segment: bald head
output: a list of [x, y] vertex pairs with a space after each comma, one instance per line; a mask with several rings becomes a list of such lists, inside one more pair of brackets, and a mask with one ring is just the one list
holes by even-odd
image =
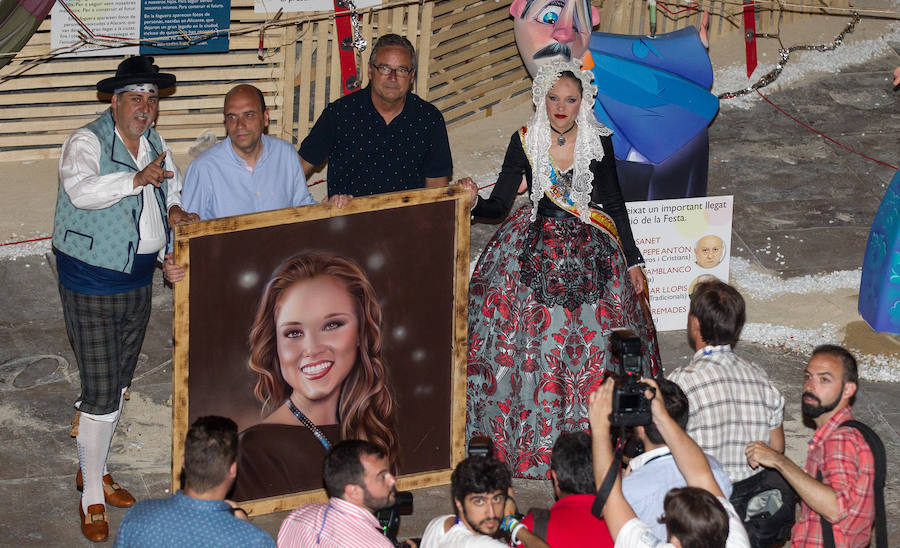
[[724, 242], [720, 237], [711, 234], [702, 237], [698, 240], [695, 250], [695, 254], [697, 265], [703, 268], [710, 268], [714, 267], [720, 263], [722, 259], [724, 247]]
[[241, 84], [232, 88], [226, 95], [224, 101], [224, 105], [226, 112], [228, 106], [229, 100], [238, 95], [248, 94], [256, 98], [258, 102], [259, 111], [263, 113], [266, 109], [264, 95], [259, 89], [252, 85], [248, 84]]
[[242, 84], [235, 87], [226, 94], [224, 105], [224, 122], [227, 134], [236, 153], [252, 167], [261, 156], [263, 145], [262, 136], [269, 123], [269, 113], [265, 106], [263, 95], [258, 88], [251, 85]]

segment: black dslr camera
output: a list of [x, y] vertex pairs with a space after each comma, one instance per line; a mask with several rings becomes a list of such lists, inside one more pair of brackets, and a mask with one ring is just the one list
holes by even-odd
[[654, 390], [648, 385], [639, 381], [644, 370], [644, 359], [641, 351], [642, 341], [629, 330], [621, 329], [612, 331], [610, 339], [610, 346], [611, 352], [617, 363], [615, 371], [615, 389], [613, 393], [612, 410], [609, 421], [616, 426], [633, 426], [650, 424], [652, 420], [650, 403], [652, 398], [648, 399], [645, 395], [646, 390]]
[[376, 515], [383, 533], [393, 544], [396, 548], [408, 548], [408, 544], [404, 542], [398, 542], [397, 535], [399, 528], [401, 515], [411, 515], [413, 512], [413, 494], [408, 491], [397, 491], [395, 495], [395, 503], [391, 506], [378, 511]]

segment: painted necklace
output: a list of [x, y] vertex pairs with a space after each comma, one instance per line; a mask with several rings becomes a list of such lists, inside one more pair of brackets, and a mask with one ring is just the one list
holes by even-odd
[[550, 127], [552, 131], [558, 134], [557, 141], [558, 146], [564, 146], [566, 142], [566, 138], [563, 136], [575, 128], [578, 122], [573, 122], [572, 126], [564, 132], [559, 131], [551, 125]]
[[324, 434], [318, 429], [316, 425], [301, 412], [294, 404], [290, 398], [286, 402], [288, 405], [290, 410], [297, 419], [306, 427], [310, 430], [313, 435], [317, 438], [327, 451], [330, 450], [331, 444]]

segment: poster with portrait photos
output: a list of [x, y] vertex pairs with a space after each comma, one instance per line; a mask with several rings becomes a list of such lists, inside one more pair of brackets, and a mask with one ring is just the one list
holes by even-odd
[[733, 196], [711, 196], [705, 197], [635, 202], [626, 203], [635, 241], [644, 256], [652, 316], [658, 331], [685, 330], [692, 289], [700, 282], [718, 279], [727, 283], [729, 279], [733, 203]]
[[[457, 186], [401, 192], [355, 199], [342, 209], [322, 204], [204, 221], [176, 227], [175, 262], [186, 267], [186, 277], [175, 284], [175, 326], [172, 488], [179, 488], [185, 434], [190, 424], [203, 415], [221, 415], [236, 421], [240, 435], [237, 482], [230, 495], [252, 514], [280, 511], [327, 498], [322, 490], [321, 466], [327, 447], [344, 438], [365, 436], [394, 448], [399, 490], [448, 483], [452, 467], [465, 456], [465, 422], [466, 297], [468, 285], [469, 211], [465, 195]], [[392, 410], [393, 419], [378, 414]], [[370, 420], [357, 419], [368, 412]]]

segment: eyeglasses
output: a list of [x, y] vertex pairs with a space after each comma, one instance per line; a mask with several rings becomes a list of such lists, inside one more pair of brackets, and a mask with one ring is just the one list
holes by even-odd
[[398, 77], [407, 77], [412, 73], [412, 69], [402, 66], [394, 68], [386, 64], [379, 65], [371, 65], [382, 75], [387, 76], [395, 72]]

